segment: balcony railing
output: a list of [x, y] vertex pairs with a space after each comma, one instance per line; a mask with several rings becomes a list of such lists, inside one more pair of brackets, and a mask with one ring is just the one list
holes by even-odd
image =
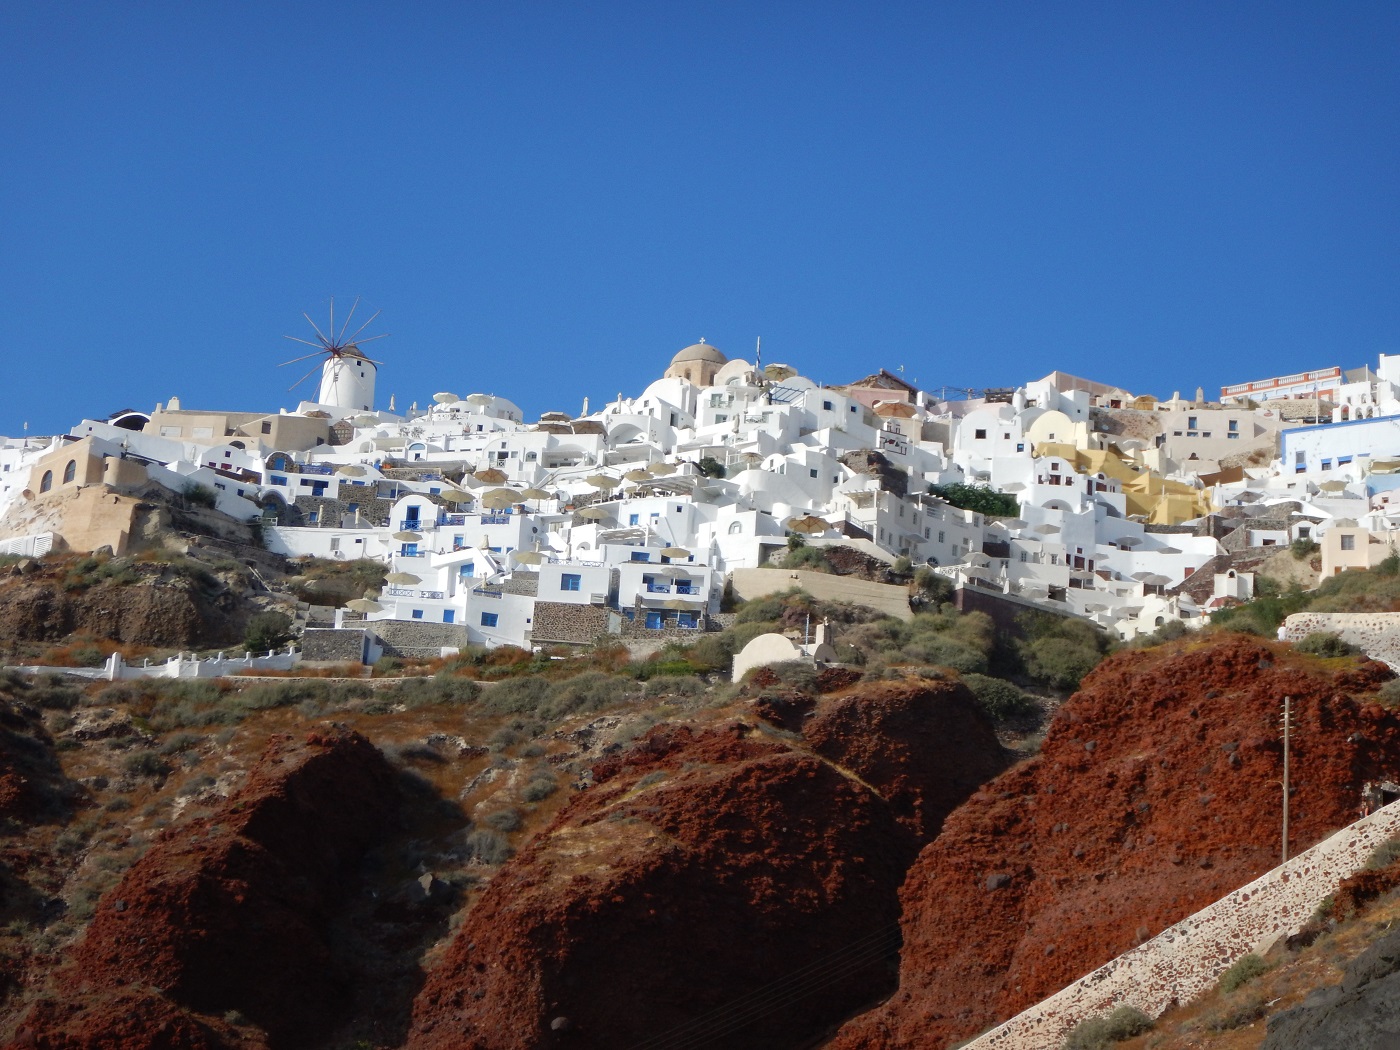
[[389, 586], [384, 588], [383, 592], [386, 596], [418, 598], [438, 600], [444, 599], [446, 595], [442, 591], [418, 589], [406, 587]]
[[482, 588], [476, 588], [471, 592], [477, 596], [495, 598], [501, 598], [502, 592], [498, 590], [490, 590]]
[[325, 475], [331, 475], [335, 472], [332, 467], [318, 464], [302, 464], [300, 473], [304, 474]]
[[512, 520], [510, 516], [506, 514], [492, 513], [490, 514], [482, 514], [480, 520], [482, 525], [499, 524], [509, 524]]
[[423, 527], [423, 523], [422, 519], [416, 518], [407, 518], [400, 521], [399, 527], [401, 530], [412, 531], [418, 531]]
[[466, 522], [466, 514], [445, 514], [438, 517], [438, 525], [443, 526], [463, 526]]

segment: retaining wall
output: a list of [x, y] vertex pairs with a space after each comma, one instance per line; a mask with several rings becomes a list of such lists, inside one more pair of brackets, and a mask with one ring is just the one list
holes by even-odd
[[1390, 804], [1166, 930], [966, 1045], [964, 1050], [1055, 1050], [1075, 1025], [1123, 1005], [1135, 1006], [1153, 1018], [1175, 1003], [1186, 1003], [1214, 987], [1223, 971], [1250, 951], [1263, 951], [1279, 938], [1297, 932], [1342, 879], [1360, 870], [1378, 845], [1400, 834], [1400, 804]]
[[1305, 612], [1290, 615], [1286, 618], [1281, 635], [1282, 640], [1294, 643], [1316, 632], [1329, 632], [1338, 634], [1343, 640], [1358, 646], [1368, 656], [1400, 671], [1400, 613], [1324, 613]]

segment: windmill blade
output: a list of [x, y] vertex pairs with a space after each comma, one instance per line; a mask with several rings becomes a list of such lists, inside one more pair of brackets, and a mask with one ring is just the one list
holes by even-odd
[[[321, 365], [317, 364], [315, 368], [305, 374], [292, 385], [287, 387], [287, 393], [291, 393], [315, 374], [317, 368], [321, 368]], [[287, 364], [291, 364], [289, 360]]]
[[[334, 296], [332, 295], [329, 302], [329, 319], [328, 330], [331, 335], [331, 339], [334, 340], [335, 334], [334, 309]], [[332, 343], [333, 346], [338, 344]]]
[[[325, 348], [319, 348], [315, 353], [309, 354], [281, 363], [279, 367], [292, 364], [318, 356], [327, 352]], [[309, 343], [306, 345], [315, 345]], [[301, 340], [297, 341], [306, 342]]]
[[360, 333], [364, 331], [379, 315], [383, 311], [376, 311], [356, 332], [350, 339], [349, 342], [356, 342]]
[[353, 340], [349, 343], [342, 345], [347, 346], [357, 346], [364, 343], [373, 341], [387, 337], [390, 333], [387, 332], [360, 340]]
[[344, 337], [360, 300], [360, 296], [356, 296], [348, 315], [337, 338], [341, 346], [346, 344]]
[[313, 320], [309, 316], [305, 311], [303, 315], [313, 328], [324, 346], [328, 347], [332, 345]]

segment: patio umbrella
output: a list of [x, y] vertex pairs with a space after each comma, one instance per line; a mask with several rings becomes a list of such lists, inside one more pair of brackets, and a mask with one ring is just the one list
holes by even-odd
[[497, 488], [484, 493], [480, 498], [480, 502], [485, 506], [491, 509], [503, 509], [519, 502], [519, 495], [512, 490], [504, 488]]
[[377, 602], [364, 598], [354, 599], [346, 603], [346, 607], [356, 612], [363, 613], [367, 613], [381, 611], [383, 607]]
[[458, 503], [461, 502], [472, 502], [476, 498], [474, 494], [456, 487], [444, 487], [440, 493], [442, 497], [450, 502]]
[[785, 523], [785, 527], [794, 532], [809, 534], [816, 534], [827, 531], [830, 527], [827, 521], [813, 515], [791, 518]]
[[349, 464], [336, 467], [336, 472], [345, 476], [356, 477], [364, 476], [367, 472], [363, 466]]
[[391, 572], [385, 578], [387, 583], [398, 585], [408, 585], [421, 583], [421, 577], [411, 573], [403, 572]]
[[635, 483], [650, 480], [652, 476], [647, 470], [638, 468], [630, 470], [623, 475], [624, 479]]
[[651, 464], [647, 468], [650, 474], [657, 476], [663, 476], [668, 475], [674, 472], [679, 468], [674, 464], [662, 461]]
[[399, 541], [408, 543], [421, 541], [422, 537], [420, 533], [408, 530], [405, 530], [392, 533], [392, 538]]
[[602, 489], [610, 488], [617, 484], [618, 479], [603, 473], [598, 473], [589, 476], [583, 480], [592, 487]]
[[503, 472], [494, 468], [485, 468], [476, 472], [470, 476], [485, 484], [502, 485], [508, 481], [508, 476]]
[[539, 500], [551, 498], [551, 494], [547, 491], [533, 487], [521, 490], [518, 494], [520, 498], [531, 500]]
[[374, 414], [363, 413], [352, 417], [350, 421], [355, 425], [361, 427], [367, 427], [377, 425], [379, 421], [378, 416]]
[[527, 550], [528, 551], [516, 551], [513, 555], [517, 563], [521, 564], [536, 565], [540, 564], [546, 560], [546, 556], [540, 552]]
[[460, 400], [459, 396], [454, 393], [448, 392], [440, 392], [433, 395], [433, 400], [439, 404], [445, 405], [455, 403]]
[[475, 405], [490, 405], [494, 400], [491, 396], [480, 393], [473, 393], [466, 398], [466, 401]]
[[691, 552], [684, 548], [672, 546], [662, 549], [660, 553], [664, 556], [670, 558], [680, 558], [689, 557]]
[[693, 604], [679, 598], [671, 598], [662, 603], [663, 607], [670, 610], [683, 611], [689, 611], [694, 609]]
[[582, 509], [578, 513], [578, 517], [585, 520], [594, 521], [599, 521], [610, 517], [610, 513], [606, 508], [598, 506], [593, 506]]

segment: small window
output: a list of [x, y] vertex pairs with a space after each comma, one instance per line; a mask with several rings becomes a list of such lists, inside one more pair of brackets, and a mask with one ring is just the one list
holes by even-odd
[[742, 534], [742, 524], [738, 521], [733, 521], [728, 528], [728, 534]]
[[1238, 431], [1239, 427], [1238, 420], [1229, 420], [1228, 423], [1228, 431], [1233, 432]]
[[664, 614], [660, 612], [646, 612], [645, 626], [649, 629], [661, 629], [664, 625]]
[[1344, 551], [1354, 551], [1356, 538], [1355, 534], [1343, 534], [1339, 537], [1340, 543], [1340, 549]]
[[566, 573], [561, 575], [560, 589], [563, 591], [571, 591], [576, 592], [581, 590], [581, 578], [580, 574]]
[[641, 551], [643, 552], [632, 552], [629, 559], [633, 562], [649, 562], [649, 552]]
[[822, 409], [827, 411], [832, 410], [834, 404], [830, 401], [822, 401]]
[[74, 482], [76, 474], [76, 461], [70, 460], [65, 468], [63, 476], [63, 484]]
[[416, 620], [422, 620], [425, 612], [421, 609], [413, 609], [411, 613], [412, 618]]
[[261, 423], [261, 434], [271, 434], [272, 430], [272, 425], [270, 421], [265, 421]]
[[981, 440], [987, 438], [987, 431], [984, 429], [975, 429], [974, 434], [974, 439]]
[[811, 478], [816, 479], [818, 476], [818, 470], [814, 468], [809, 470], [809, 474]]
[[449, 610], [444, 610], [443, 617], [443, 622], [446, 624], [451, 624], [455, 622], [455, 610], [447, 609]]
[[462, 564], [459, 568], [459, 578], [465, 579], [474, 577], [474, 562], [469, 561]]
[[484, 627], [496, 627], [498, 623], [499, 614], [492, 612], [482, 612], [480, 619], [480, 625]]
[[629, 515], [629, 525], [634, 526], [639, 525], [640, 521], [640, 515], [635, 513]]
[[46, 471], [42, 476], [40, 488], [41, 493], [50, 491], [53, 484], [53, 471]]

